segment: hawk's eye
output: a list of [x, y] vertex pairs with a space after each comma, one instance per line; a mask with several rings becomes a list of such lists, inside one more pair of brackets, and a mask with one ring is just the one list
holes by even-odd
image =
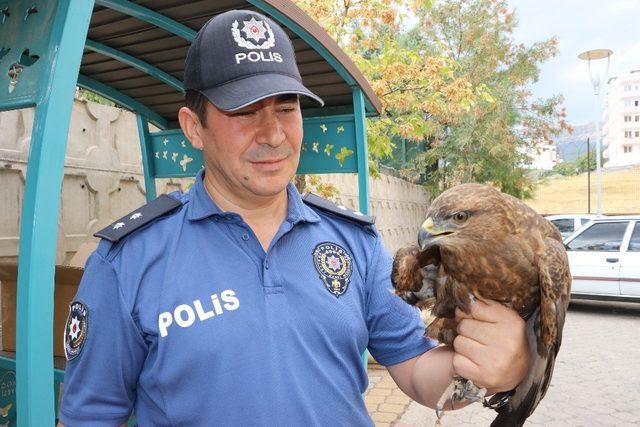
[[468, 215], [466, 212], [462, 211], [460, 211], [453, 215], [455, 222], [461, 223], [464, 222], [468, 219]]

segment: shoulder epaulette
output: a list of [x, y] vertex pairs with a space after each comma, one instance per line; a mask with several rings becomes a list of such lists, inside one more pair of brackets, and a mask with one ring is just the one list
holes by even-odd
[[182, 205], [182, 202], [167, 195], [162, 195], [147, 204], [126, 215], [93, 235], [115, 243], [133, 232], [165, 214]]
[[307, 204], [329, 213], [348, 219], [363, 225], [373, 225], [375, 222], [375, 217], [363, 214], [358, 211], [353, 211], [342, 205], [338, 205], [328, 200], [311, 193], [306, 193], [303, 198], [303, 201]]

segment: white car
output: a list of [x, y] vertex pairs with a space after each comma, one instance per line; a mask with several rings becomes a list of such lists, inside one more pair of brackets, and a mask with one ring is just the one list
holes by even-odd
[[599, 217], [598, 215], [592, 214], [564, 214], [560, 215], [551, 215], [544, 217], [559, 229], [563, 239], [567, 237], [590, 221]]
[[571, 292], [573, 298], [607, 299], [629, 301], [640, 301], [640, 215], [632, 216], [608, 216], [595, 219], [586, 224], [564, 240], [568, 255], [573, 281]]

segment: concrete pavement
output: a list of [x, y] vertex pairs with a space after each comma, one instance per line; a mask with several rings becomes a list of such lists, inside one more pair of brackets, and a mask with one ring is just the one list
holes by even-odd
[[[546, 396], [525, 425], [563, 426], [640, 426], [640, 304], [578, 302], [572, 304], [566, 321], [563, 343], [556, 363], [554, 377]], [[412, 401], [398, 389], [386, 370], [371, 364], [369, 371], [370, 386], [365, 396], [365, 403], [377, 427], [396, 426], [433, 427], [436, 419], [434, 411], [423, 407]], [[495, 412], [475, 404], [466, 408], [445, 414], [442, 426], [488, 426], [495, 417]]]

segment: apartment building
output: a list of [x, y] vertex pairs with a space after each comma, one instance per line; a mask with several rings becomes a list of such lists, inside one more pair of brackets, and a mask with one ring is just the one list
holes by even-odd
[[640, 164], [640, 70], [634, 70], [629, 73], [609, 79], [608, 84], [609, 90], [604, 99], [604, 110], [603, 114], [604, 124], [602, 131], [603, 153], [603, 167], [608, 168]]

